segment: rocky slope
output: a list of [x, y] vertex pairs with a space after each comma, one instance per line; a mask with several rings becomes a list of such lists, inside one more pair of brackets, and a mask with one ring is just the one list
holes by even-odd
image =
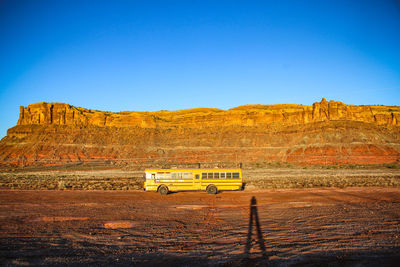
[[152, 165], [186, 163], [207, 163], [213, 165], [232, 165], [244, 163], [292, 162], [298, 164], [348, 164], [353, 163], [368, 164], [400, 162], [400, 106], [356, 106], [323, 99], [311, 106], [299, 105], [246, 105], [227, 110], [200, 108], [177, 111], [135, 112], [128, 111], [116, 113], [84, 109], [61, 103], [38, 103], [20, 108], [20, 116], [16, 126], [8, 130], [7, 136], [0, 141], [0, 164], [5, 165], [48, 165], [72, 162], [89, 162], [97, 159], [116, 164], [143, 165]]

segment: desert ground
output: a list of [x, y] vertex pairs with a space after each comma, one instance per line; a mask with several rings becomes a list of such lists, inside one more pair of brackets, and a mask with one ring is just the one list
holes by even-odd
[[[69, 176], [65, 172], [27, 172], [22, 173], [3, 172], [1, 177], [2, 187], [0, 191], [0, 259], [3, 265], [94, 265], [193, 266], [213, 265], [220, 266], [277, 266], [298, 265], [391, 266], [400, 260], [400, 202], [399, 171], [391, 169], [369, 170], [276, 170], [248, 170], [245, 191], [223, 192], [216, 195], [209, 195], [204, 192], [180, 192], [162, 196], [157, 193], [143, 191], [139, 186], [140, 173], [117, 172], [114, 177], [110, 175], [111, 171], [98, 172], [95, 179], [92, 172], [75, 172]], [[15, 175], [34, 177], [51, 183], [55, 173], [59, 175], [54, 184], [56, 190], [30, 190], [18, 189], [17, 182], [11, 190], [9, 185]], [[343, 181], [342, 188], [314, 182], [336, 176], [336, 181]], [[126, 188], [114, 181], [124, 173], [134, 181]], [[69, 184], [74, 181], [87, 181], [83, 185], [92, 185], [95, 189], [80, 190], [77, 182]], [[110, 190], [99, 190], [96, 186], [108, 186]], [[376, 186], [382, 182], [389, 183], [384, 186]], [[40, 183], [33, 182], [40, 188]]]

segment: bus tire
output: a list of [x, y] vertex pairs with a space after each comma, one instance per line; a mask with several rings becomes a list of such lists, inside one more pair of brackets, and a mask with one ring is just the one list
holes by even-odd
[[214, 185], [209, 185], [206, 189], [207, 193], [210, 194], [217, 194], [218, 192], [217, 187]]
[[167, 195], [169, 192], [168, 187], [164, 185], [162, 185], [158, 188], [158, 192], [162, 195]]

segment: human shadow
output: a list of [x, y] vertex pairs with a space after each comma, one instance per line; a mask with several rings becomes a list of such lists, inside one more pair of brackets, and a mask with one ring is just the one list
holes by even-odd
[[250, 260], [250, 255], [251, 257], [250, 251], [253, 246], [253, 238], [252, 240], [253, 232], [253, 225], [255, 224], [256, 229], [255, 229], [257, 237], [257, 239], [256, 243], [258, 244], [261, 251], [261, 256], [257, 258], [259, 259], [257, 260], [268, 260], [268, 255], [266, 251], [265, 244], [260, 224], [257, 207], [257, 202], [255, 197], [253, 196], [250, 203], [250, 211], [249, 222], [247, 238], [244, 255], [245, 253], [245, 259], [248, 263]]

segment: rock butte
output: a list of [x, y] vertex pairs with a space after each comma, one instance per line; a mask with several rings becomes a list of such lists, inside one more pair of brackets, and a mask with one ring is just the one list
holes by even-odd
[[187, 163], [199, 163], [226, 166], [241, 163], [291, 162], [302, 165], [319, 164], [372, 164], [400, 162], [400, 106], [356, 106], [323, 99], [311, 106], [290, 104], [272, 105], [246, 105], [226, 110], [211, 108], [201, 108], [173, 111], [140, 112], [128, 111], [116, 113], [85, 109], [62, 103], [38, 103], [20, 108], [20, 115], [17, 126], [9, 129], [6, 136], [0, 141], [0, 164], [24, 166], [29, 165], [49, 165], [102, 160], [115, 164], [137, 166], [169, 165]]

